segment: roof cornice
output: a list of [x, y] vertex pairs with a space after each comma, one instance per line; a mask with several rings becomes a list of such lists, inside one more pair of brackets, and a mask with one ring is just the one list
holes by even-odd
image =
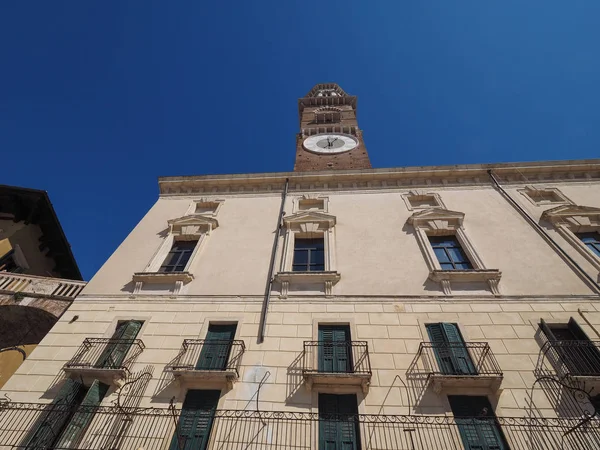
[[481, 164], [444, 166], [423, 166], [354, 170], [345, 170], [310, 172], [283, 172], [192, 176], [159, 177], [160, 196], [177, 196], [203, 194], [246, 193], [262, 193], [280, 190], [288, 178], [290, 191], [355, 190], [364, 190], [388, 188], [402, 188], [406, 189], [439, 186], [476, 186], [489, 184], [488, 171], [493, 170], [497, 178], [504, 184], [526, 185], [564, 181], [585, 181], [600, 180], [600, 159], [582, 160], [550, 161], [517, 163]]

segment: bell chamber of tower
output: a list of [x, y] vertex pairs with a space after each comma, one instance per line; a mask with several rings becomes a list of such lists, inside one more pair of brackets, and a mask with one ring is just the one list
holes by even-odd
[[362, 132], [358, 126], [356, 113], [357, 107], [357, 97], [349, 95], [345, 92], [335, 83], [316, 84], [304, 97], [298, 100], [300, 126], [300, 130], [296, 140], [296, 150], [295, 171], [317, 171], [363, 169], [371, 168], [369, 157], [363, 139]]

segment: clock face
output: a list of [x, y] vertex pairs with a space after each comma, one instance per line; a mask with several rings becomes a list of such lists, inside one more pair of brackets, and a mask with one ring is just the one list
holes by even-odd
[[333, 154], [345, 152], [353, 149], [357, 147], [358, 143], [357, 139], [350, 135], [334, 134], [320, 134], [311, 136], [305, 139], [303, 145], [306, 150], [316, 153], [327, 154]]

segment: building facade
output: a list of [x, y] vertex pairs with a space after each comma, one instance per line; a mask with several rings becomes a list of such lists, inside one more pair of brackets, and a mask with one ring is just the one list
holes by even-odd
[[159, 178], [160, 196], [155, 204], [104, 265], [1, 392], [10, 400], [0, 405], [0, 448], [155, 449], [497, 449], [599, 449], [600, 375], [600, 160], [372, 169], [356, 116], [357, 100], [332, 84], [316, 86], [301, 101], [295, 172]]
[[30, 354], [85, 285], [62, 228], [46, 192], [32, 189], [9, 186], [0, 186], [0, 389], [24, 360]]

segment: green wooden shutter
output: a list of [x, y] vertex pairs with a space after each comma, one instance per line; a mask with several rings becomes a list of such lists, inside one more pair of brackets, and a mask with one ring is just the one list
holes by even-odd
[[347, 373], [353, 372], [353, 364], [352, 359], [350, 329], [348, 325], [319, 325], [318, 364], [320, 372]]
[[495, 415], [487, 397], [479, 396], [448, 396], [449, 402], [456, 421], [463, 445], [466, 450], [507, 450], [509, 449], [499, 424], [495, 419]]
[[189, 390], [186, 395], [181, 414], [169, 450], [205, 450], [208, 445], [211, 430], [220, 395], [220, 391], [216, 390]]
[[466, 346], [457, 325], [450, 323], [434, 323], [432, 324], [427, 324], [426, 327], [430, 340], [433, 344], [433, 351], [442, 374], [453, 375], [476, 375], [477, 373]]
[[573, 375], [594, 376], [600, 374], [600, 352], [597, 346], [592, 343], [587, 335], [574, 319], [571, 317], [568, 323], [568, 328], [579, 341], [583, 341], [581, 345], [575, 345], [569, 353], [569, 365]]
[[196, 365], [196, 370], [224, 370], [227, 366], [228, 361], [231, 350], [232, 344], [237, 326], [236, 324], [216, 325], [210, 324], [199, 358]]
[[477, 372], [469, 354], [468, 350], [457, 325], [453, 323], [442, 323], [442, 327], [448, 343], [452, 344], [450, 348], [456, 373], [467, 375], [476, 375]]
[[89, 425], [95, 413], [93, 407], [99, 406], [107, 391], [109, 386], [95, 379], [80, 404], [82, 408], [76, 412], [69, 421], [66, 427], [55, 446], [58, 448], [70, 448], [82, 438], [85, 431]]
[[75, 408], [81, 400], [86, 390], [81, 383], [72, 379], [67, 379], [57, 394], [55, 398], [48, 406], [33, 426], [19, 447], [27, 450], [34, 449], [44, 449], [53, 445], [53, 441], [63, 428], [73, 413]]
[[123, 362], [129, 350], [133, 344], [133, 341], [137, 336], [143, 324], [143, 321], [127, 321], [119, 324], [111, 339], [125, 340], [122, 342], [112, 342], [107, 345], [95, 365], [95, 367], [101, 368], [114, 369], [121, 368]]
[[360, 450], [361, 447], [356, 396], [352, 394], [348, 395], [319, 394], [319, 450]]

